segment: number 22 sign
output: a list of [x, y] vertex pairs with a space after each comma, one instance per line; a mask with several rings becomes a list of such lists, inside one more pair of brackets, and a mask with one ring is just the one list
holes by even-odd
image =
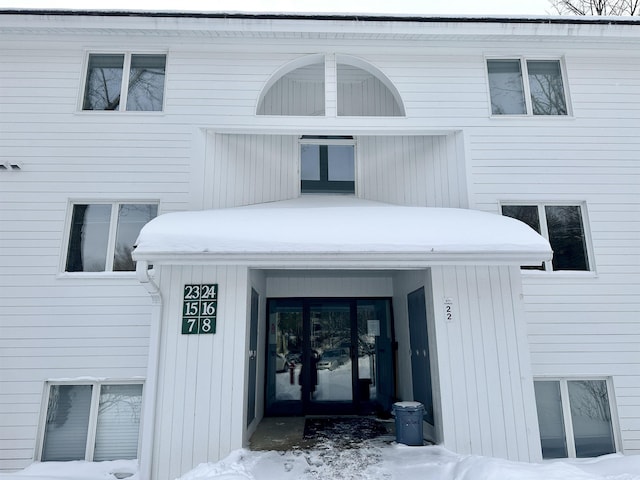
[[183, 297], [182, 324], [182, 334], [214, 334], [216, 330], [217, 308], [218, 284], [188, 284], [184, 286]]

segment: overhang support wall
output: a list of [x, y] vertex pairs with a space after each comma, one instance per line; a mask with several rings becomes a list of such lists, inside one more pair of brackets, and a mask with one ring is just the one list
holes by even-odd
[[[442, 422], [443, 445], [456, 453], [493, 456], [522, 461], [537, 461], [541, 459], [538, 424], [522, 300], [521, 275], [518, 267], [498, 266], [454, 267], [431, 267], [433, 291], [433, 311], [435, 327]], [[445, 300], [452, 302], [453, 314], [451, 321], [445, 320], [444, 308]]]
[[[157, 277], [164, 301], [161, 339], [152, 478], [156, 480], [168, 480], [177, 478], [201, 463], [216, 461], [242, 446], [244, 429], [246, 401], [244, 388], [236, 388], [245, 384], [246, 342], [249, 308], [248, 300], [250, 292], [247, 267], [223, 266], [157, 266]], [[184, 284], [218, 283], [217, 329], [215, 334], [183, 335], [181, 331]]]

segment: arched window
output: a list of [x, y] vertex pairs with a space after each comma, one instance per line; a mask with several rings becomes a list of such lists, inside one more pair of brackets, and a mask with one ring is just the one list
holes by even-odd
[[353, 57], [339, 56], [337, 60], [337, 116], [404, 116], [404, 111], [400, 97], [394, 86], [381, 72], [371, 65], [359, 59]]
[[[276, 72], [265, 86], [258, 102], [257, 115], [268, 115], [325, 116], [329, 111], [340, 116], [404, 116], [405, 112], [400, 95], [390, 80], [379, 70], [364, 60], [344, 55], [318, 55], [304, 57], [292, 62]], [[334, 95], [328, 99], [326, 95]]]
[[324, 55], [313, 55], [299, 60], [288, 65], [272, 78], [263, 91], [257, 110], [257, 115], [323, 116], [325, 112], [325, 68]]

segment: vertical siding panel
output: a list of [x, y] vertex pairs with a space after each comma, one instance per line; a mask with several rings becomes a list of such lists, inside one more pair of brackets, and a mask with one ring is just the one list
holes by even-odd
[[484, 352], [487, 369], [484, 373], [486, 382], [491, 392], [491, 401], [489, 405], [489, 416], [491, 423], [495, 426], [492, 437], [492, 455], [505, 457], [506, 453], [506, 441], [504, 437], [505, 424], [503, 414], [504, 407], [502, 393], [502, 375], [497, 342], [495, 328], [489, 267], [476, 267], [476, 283], [478, 291], [478, 295], [482, 300], [480, 304], [480, 321], [486, 333], [483, 338], [484, 342]]
[[466, 420], [469, 442], [469, 452], [477, 451], [483, 447], [483, 430], [480, 419], [482, 414], [479, 407], [481, 403], [480, 394], [484, 389], [484, 382], [479, 377], [479, 370], [477, 358], [478, 352], [478, 343], [482, 343], [477, 339], [478, 331], [478, 325], [470, 311], [468, 283], [467, 278], [471, 272], [466, 267], [455, 267], [456, 280], [456, 290], [451, 294], [455, 310], [454, 315], [454, 322], [460, 324], [461, 334], [459, 349], [462, 359], [459, 363], [464, 364], [465, 385], [467, 396], [466, 406], [467, 416]]
[[476, 387], [475, 398], [471, 400], [476, 402], [477, 418], [481, 420], [482, 426], [480, 432], [481, 436], [480, 451], [486, 454], [491, 454], [494, 424], [490, 421], [491, 385], [486, 381], [487, 361], [485, 355], [485, 335], [490, 333], [485, 331], [482, 321], [481, 307], [482, 297], [478, 291], [476, 273], [475, 268], [468, 268], [466, 274], [466, 297], [460, 296], [462, 302], [465, 297], [469, 303], [469, 316], [470, 330], [473, 341], [473, 352], [475, 369], [474, 374], [476, 378]]
[[514, 417], [512, 387], [511, 366], [509, 361], [508, 348], [509, 341], [506, 336], [505, 325], [506, 321], [502, 303], [502, 297], [506, 294], [500, 281], [500, 276], [499, 267], [490, 267], [489, 271], [490, 277], [490, 281], [489, 285], [491, 298], [491, 302], [493, 309], [493, 331], [496, 339], [498, 367], [501, 381], [500, 385], [502, 401], [502, 419], [505, 426], [505, 439], [504, 449], [501, 453], [501, 455], [511, 459], [517, 459], [518, 444], [517, 439], [516, 430], [506, 426], [516, 425], [516, 420]]
[[[469, 380], [473, 380], [473, 375], [467, 369], [466, 355], [471, 353], [464, 348], [466, 325], [459, 319], [455, 321], [446, 323], [448, 346], [448, 363], [451, 369], [450, 379], [453, 389], [456, 393], [452, 399], [452, 409], [454, 413], [454, 423], [457, 452], [466, 453], [472, 453], [472, 448], [470, 430], [469, 426], [473, 417], [477, 415], [472, 398], [472, 392], [469, 388]], [[442, 281], [445, 289], [443, 297], [435, 297], [437, 315], [441, 314], [439, 310], [445, 297], [459, 298], [460, 294], [457, 290], [458, 278], [458, 272], [464, 277], [465, 273], [464, 268], [459, 269], [455, 267], [443, 269]]]

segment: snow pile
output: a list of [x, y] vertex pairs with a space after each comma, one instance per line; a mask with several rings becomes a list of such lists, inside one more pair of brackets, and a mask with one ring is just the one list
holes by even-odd
[[203, 464], [178, 480], [401, 480], [640, 480], [640, 456], [626, 457], [615, 454], [593, 459], [555, 461], [538, 464], [515, 462], [489, 457], [459, 455], [440, 447], [409, 447], [397, 444], [382, 446], [369, 443], [358, 449], [337, 449], [329, 443], [311, 451], [298, 450], [283, 452], [250, 452], [245, 450], [237, 451], [221, 462], [213, 464]]
[[94, 462], [80, 461], [58, 462], [36, 462], [23, 470], [12, 474], [6, 474], [0, 473], [0, 480], [124, 480], [139, 480], [138, 473], [138, 464], [137, 460], [118, 460], [116, 461]]
[[148, 258], [154, 254], [181, 253], [340, 253], [348, 252], [381, 253], [421, 253], [426, 254], [453, 253], [522, 253], [545, 259], [551, 258], [551, 250], [548, 242], [522, 222], [499, 215], [469, 209], [416, 207], [394, 205], [364, 200], [349, 196], [323, 196], [311, 195], [285, 201], [222, 209], [171, 213], [159, 216], [147, 224], [140, 233], [134, 255], [137, 259]]
[[[363, 442], [360, 448], [342, 448], [328, 441], [310, 450], [293, 450], [285, 452], [236, 450], [220, 462], [200, 465], [183, 476], [178, 480], [640, 480], [640, 456], [625, 456], [614, 454], [592, 459], [580, 459], [549, 461], [538, 464], [506, 461], [502, 459], [469, 455], [459, 455], [438, 446], [412, 447], [373, 440]], [[57, 462], [37, 463], [20, 472], [13, 474], [0, 474], [0, 480], [115, 480], [133, 472], [129, 479], [138, 480], [135, 461], [118, 461], [114, 462]]]

